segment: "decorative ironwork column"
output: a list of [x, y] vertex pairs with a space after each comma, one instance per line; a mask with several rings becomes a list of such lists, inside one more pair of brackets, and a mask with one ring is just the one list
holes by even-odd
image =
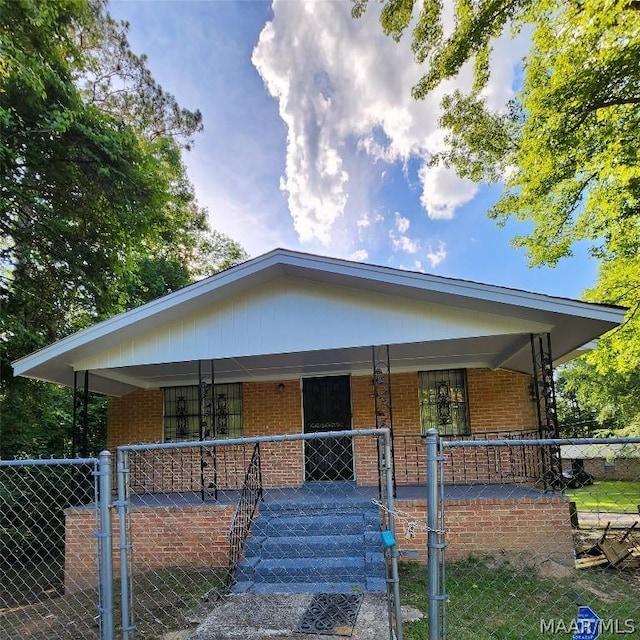
[[84, 372], [74, 371], [73, 411], [72, 438], [72, 456], [77, 457], [88, 457], [88, 406], [89, 384], [89, 371], [85, 370]]
[[[211, 359], [209, 375], [203, 371], [202, 361], [198, 361], [198, 405], [199, 437], [200, 441], [209, 440], [216, 437], [215, 428], [214, 383], [214, 363]], [[205, 501], [207, 494], [217, 499], [217, 471], [215, 447], [211, 448], [200, 447], [200, 459], [201, 475], [200, 480], [202, 501]]]
[[[391, 384], [390, 355], [389, 345], [372, 347], [373, 376], [372, 380], [375, 417], [375, 424], [376, 428], [389, 428], [391, 439], [391, 459], [390, 461], [392, 472], [394, 497], [396, 494], [396, 486], [394, 456], [393, 425], [393, 418]], [[379, 450], [379, 458], [383, 455]]]
[[[532, 356], [535, 400], [537, 412], [538, 426], [540, 438], [556, 438], [558, 433], [557, 410], [550, 333], [535, 335], [531, 334], [531, 346]], [[562, 470], [561, 465], [560, 450], [558, 446], [549, 446], [542, 449], [543, 478], [545, 489], [558, 487], [560, 483]]]

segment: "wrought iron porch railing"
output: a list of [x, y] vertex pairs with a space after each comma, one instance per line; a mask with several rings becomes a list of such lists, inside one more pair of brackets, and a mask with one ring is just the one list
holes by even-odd
[[243, 548], [259, 503], [263, 496], [262, 478], [260, 456], [260, 443], [256, 441], [251, 459], [247, 467], [241, 493], [228, 534], [229, 544], [229, 560], [227, 576], [227, 587], [235, 582], [235, 569], [242, 555]]
[[132, 495], [167, 494], [200, 494], [203, 501], [218, 501], [220, 493], [242, 490], [246, 471], [254, 449], [254, 443], [226, 445], [218, 445], [186, 446], [176, 443], [175, 448], [136, 450], [130, 452], [129, 457], [130, 471], [129, 476], [130, 488]]
[[[495, 483], [522, 483], [537, 484], [543, 482], [544, 468], [542, 461], [543, 453], [539, 447], [517, 445], [516, 440], [540, 437], [537, 430], [507, 431], [480, 432], [462, 436], [441, 436], [445, 440], [489, 440], [493, 439], [514, 440], [514, 447], [480, 447], [449, 449], [444, 464], [444, 482], [454, 484]], [[418, 434], [394, 435], [394, 456], [396, 484], [401, 485], [426, 485], [426, 445], [425, 436]]]

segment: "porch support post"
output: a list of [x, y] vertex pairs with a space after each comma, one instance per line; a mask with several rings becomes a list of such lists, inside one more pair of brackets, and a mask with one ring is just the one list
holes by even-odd
[[531, 334], [531, 343], [533, 366], [533, 371], [537, 409], [538, 425], [541, 438], [557, 438], [557, 412], [551, 348], [551, 340], [550, 333], [535, 336]]
[[[216, 406], [215, 387], [215, 373], [214, 360], [211, 358], [211, 402], [209, 414], [211, 427], [214, 439], [218, 439], [218, 419]], [[214, 446], [211, 451], [211, 456], [213, 468], [213, 485], [214, 499], [218, 501], [218, 481], [217, 448]]]
[[[540, 439], [557, 438], [558, 433], [557, 410], [550, 333], [535, 335], [531, 334], [531, 345], [535, 398]], [[557, 485], [561, 472], [560, 452], [558, 446], [550, 446], [542, 449], [543, 476], [545, 488], [553, 488]]]
[[[210, 371], [211, 379], [209, 383], [203, 370], [202, 361], [198, 360], [198, 411], [199, 441], [209, 440], [218, 436], [215, 431], [214, 404], [214, 362], [210, 359]], [[213, 470], [214, 476], [216, 476], [215, 461], [215, 451], [214, 454], [200, 446], [200, 474], [201, 496], [202, 501], [205, 501], [208, 485], [205, 470], [210, 464], [205, 458], [211, 456], [214, 469]], [[214, 488], [215, 499], [217, 499], [217, 479], [214, 477]]]
[[375, 428], [389, 428], [391, 447], [391, 467], [393, 491], [393, 495], [396, 496], [396, 485], [393, 442], [393, 418], [391, 384], [390, 357], [389, 345], [383, 347], [378, 347], [372, 346], [372, 354], [373, 376], [372, 380], [375, 417]]
[[82, 377], [82, 383], [79, 382], [79, 374], [82, 372], [74, 371], [74, 379], [72, 425], [72, 456], [85, 458], [88, 457], [88, 405], [89, 383], [89, 370], [84, 370]]

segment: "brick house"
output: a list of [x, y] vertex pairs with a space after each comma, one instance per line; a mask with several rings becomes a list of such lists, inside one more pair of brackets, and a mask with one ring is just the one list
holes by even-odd
[[[572, 358], [583, 346], [622, 322], [624, 309], [495, 286], [277, 249], [68, 337], [14, 363], [15, 374], [75, 387], [79, 395], [89, 390], [109, 396], [108, 448], [135, 443], [179, 442], [320, 431], [390, 427], [392, 434], [398, 500], [402, 498], [401, 488], [424, 485], [423, 434], [434, 426], [448, 439], [549, 435], [556, 431], [552, 365]], [[362, 486], [377, 483], [376, 453], [359, 444], [319, 450], [296, 442], [263, 452], [262, 470], [264, 487], [299, 486], [310, 481], [352, 481]], [[450, 460], [446, 470], [449, 483], [534, 482], [536, 478], [498, 463], [472, 468], [462, 460]], [[138, 492], [196, 491], [213, 482], [183, 463], [181, 479], [161, 473], [139, 480]], [[557, 497], [545, 503], [548, 536], [556, 536], [557, 522], [564, 521], [565, 503]], [[476, 503], [476, 512], [511, 513], [514, 505], [487, 499]], [[464, 525], [456, 532], [465, 548], [483, 547]], [[527, 519], [521, 519], [522, 545], [541, 536]], [[83, 412], [79, 410], [74, 432], [78, 453], [82, 453]], [[425, 502], [413, 494], [403, 507], [424, 513]], [[421, 548], [424, 541], [419, 536], [405, 545]], [[462, 523], [467, 504], [458, 500]]]

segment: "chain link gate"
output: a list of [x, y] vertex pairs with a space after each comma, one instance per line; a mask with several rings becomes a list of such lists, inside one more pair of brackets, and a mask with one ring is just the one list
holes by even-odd
[[[428, 576], [427, 599], [429, 640], [516, 639], [531, 640], [560, 637], [600, 638], [637, 637], [640, 632], [640, 438], [525, 439], [444, 441], [433, 431], [427, 436], [427, 470], [430, 507], [427, 514], [428, 554]], [[549, 479], [546, 449], [560, 452], [558, 475]], [[458, 481], [460, 468], [466, 468], [463, 482]]]
[[[238, 619], [242, 598], [283, 597], [283, 612], [296, 603], [305, 614], [285, 624], [299, 624], [290, 632], [318, 632], [331, 624], [356, 625], [360, 606], [379, 608], [376, 619], [388, 619], [387, 637], [402, 640], [398, 570], [398, 552], [395, 544], [393, 472], [389, 429], [369, 429], [119, 447], [117, 455], [118, 514], [116, 563], [121, 568], [121, 626], [123, 640], [155, 639], [168, 632], [189, 629], [196, 639], [201, 627], [219, 612], [225, 623], [235, 619], [238, 625], [261, 625], [253, 613], [255, 605]], [[202, 493], [200, 466], [203, 460], [216, 459], [216, 486]], [[335, 616], [314, 615], [323, 606]], [[331, 452], [329, 458], [317, 459], [321, 451]], [[348, 472], [344, 467], [346, 460], [354, 467]]]

